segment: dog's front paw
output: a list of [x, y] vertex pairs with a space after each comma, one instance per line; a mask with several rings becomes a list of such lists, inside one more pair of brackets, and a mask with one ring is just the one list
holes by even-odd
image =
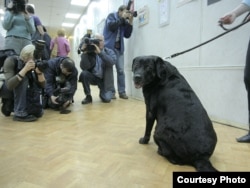
[[139, 143], [142, 144], [148, 144], [148, 143], [150, 139], [149, 137], [143, 137], [139, 139]]

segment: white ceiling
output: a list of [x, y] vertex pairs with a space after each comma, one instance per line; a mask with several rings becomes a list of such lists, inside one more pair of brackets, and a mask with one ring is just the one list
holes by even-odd
[[[71, 5], [71, 0], [29, 0], [29, 3], [35, 5], [35, 13], [40, 19], [42, 23], [47, 29], [48, 33], [52, 36], [55, 36], [58, 29], [62, 28], [62, 23], [64, 22], [77, 24], [80, 18], [76, 20], [77, 19], [73, 19], [65, 18], [66, 13], [82, 14], [86, 11], [86, 7]], [[73, 34], [73, 28], [63, 27], [66, 31], [66, 35], [70, 35]], [[4, 0], [0, 0], [0, 8], [4, 8]]]

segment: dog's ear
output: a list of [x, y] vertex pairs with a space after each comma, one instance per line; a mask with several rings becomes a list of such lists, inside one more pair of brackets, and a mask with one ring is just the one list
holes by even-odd
[[134, 67], [133, 69], [134, 65], [134, 63], [136, 58], [134, 58], [132, 62], [132, 66], [131, 69], [132, 67], [131, 71], [133, 71]]
[[155, 62], [156, 70], [157, 78], [158, 76], [161, 80], [165, 80], [167, 79], [171, 76], [175, 74], [176, 74], [177, 70], [177, 69], [168, 62], [164, 61], [163, 59], [159, 57], [155, 57]]
[[137, 57], [135, 57], [132, 62], [132, 72], [134, 71], [134, 67], [136, 60], [137, 62]]
[[153, 60], [155, 64], [156, 69], [156, 73], [157, 77], [161, 79], [165, 79], [167, 77], [166, 72], [167, 74], [166, 70], [166, 66], [162, 58], [156, 56], [152, 58], [155, 60]]

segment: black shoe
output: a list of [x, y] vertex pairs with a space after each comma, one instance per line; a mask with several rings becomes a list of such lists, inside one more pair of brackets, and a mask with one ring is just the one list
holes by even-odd
[[29, 122], [36, 121], [38, 118], [33, 115], [28, 115], [23, 117], [19, 116], [14, 116], [13, 119], [14, 121]]
[[238, 143], [239, 142], [246, 143], [250, 143], [250, 133], [249, 133], [246, 135], [236, 139]]
[[128, 99], [128, 97], [125, 93], [121, 93], [120, 95], [119, 93], [119, 97], [123, 99]]
[[87, 95], [85, 99], [84, 100], [83, 99], [81, 103], [83, 104], [87, 104], [92, 103], [92, 96], [91, 95]]

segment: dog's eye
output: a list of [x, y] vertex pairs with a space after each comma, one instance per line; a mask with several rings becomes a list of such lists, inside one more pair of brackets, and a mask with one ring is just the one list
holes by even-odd
[[147, 67], [146, 65], [145, 70], [151, 72], [153, 70], [152, 67], [148, 66]]

